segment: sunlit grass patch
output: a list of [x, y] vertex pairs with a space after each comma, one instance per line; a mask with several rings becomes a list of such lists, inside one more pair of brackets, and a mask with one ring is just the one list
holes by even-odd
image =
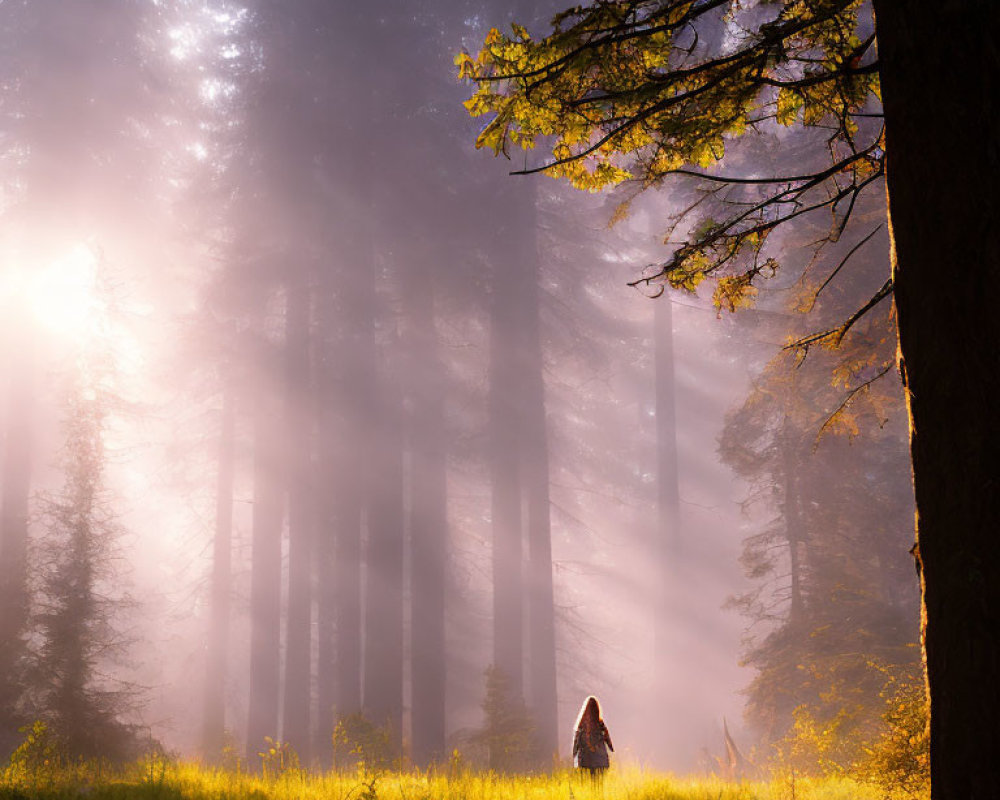
[[[548, 775], [505, 775], [476, 771], [334, 772], [315, 774], [293, 768], [275, 776], [210, 768], [191, 763], [152, 759], [116, 770], [91, 764], [37, 770], [33, 775], [12, 776], [8, 771], [0, 782], [0, 798], [15, 800], [126, 800], [345, 800], [883, 800], [888, 796], [876, 787], [844, 778], [812, 779], [788, 775], [768, 781], [726, 782], [716, 778], [684, 778], [636, 769], [612, 769], [599, 784], [575, 772], [563, 771]], [[909, 800], [912, 796], [900, 793], [891, 800]]]

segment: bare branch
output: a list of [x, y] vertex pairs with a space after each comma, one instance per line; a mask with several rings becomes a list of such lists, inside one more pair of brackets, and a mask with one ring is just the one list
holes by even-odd
[[892, 293], [893, 285], [890, 277], [877, 292], [857, 311], [853, 314], [840, 326], [799, 339], [784, 346], [782, 350], [795, 349], [800, 349], [808, 351], [809, 346], [835, 337], [834, 347], [838, 347], [852, 326], [880, 302]]
[[883, 226], [882, 222], [878, 226], [852, 248], [845, 256], [831, 273], [823, 282], [815, 292], [805, 313], [807, 313], [812, 310], [820, 294], [830, 283], [853, 255], [879, 231]]

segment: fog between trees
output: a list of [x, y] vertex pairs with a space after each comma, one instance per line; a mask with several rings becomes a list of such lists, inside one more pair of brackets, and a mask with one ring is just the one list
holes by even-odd
[[[913, 513], [898, 387], [891, 375], [817, 438], [852, 383], [882, 365], [816, 352], [798, 367], [780, 345], [864, 301], [888, 254], [884, 232], [875, 236], [843, 286], [827, 293], [811, 319], [792, 310], [848, 246], [810, 263], [810, 228], [784, 241], [784, 275], [753, 309], [719, 316], [708, 297], [682, 293], [653, 300], [626, 285], [661, 256], [668, 218], [697, 195], [689, 184], [635, 201], [629, 218], [609, 229], [615, 198], [582, 196], [542, 176], [509, 177], [518, 163], [477, 154], [452, 56], [479, 45], [490, 26], [548, 18], [558, 5], [394, 0], [373, 4], [25, 0], [0, 5], [2, 101], [2, 471], [0, 749], [8, 753], [34, 718], [76, 730], [58, 690], [74, 683], [82, 718], [102, 720], [87, 747], [129, 750], [137, 737], [189, 756], [255, 755], [269, 737], [289, 743], [307, 765], [330, 766], [336, 724], [348, 739], [380, 726], [388, 755], [422, 767], [459, 752], [485, 766], [491, 757], [482, 735], [487, 666], [499, 668], [534, 723], [522, 769], [567, 757], [575, 712], [588, 693], [600, 697], [621, 760], [680, 770], [695, 769], [703, 747], [721, 752], [723, 717], [744, 749], [756, 743], [761, 763], [803, 707], [818, 719], [848, 706], [874, 716], [881, 675], [851, 655], [862, 652], [892, 670], [915, 664], [917, 590], [906, 551]], [[766, 154], [747, 148], [742, 159], [796, 159], [794, 135], [774, 127]], [[857, 331], [891, 354], [895, 344], [883, 315]], [[858, 213], [873, 229], [885, 214], [877, 202]], [[51, 654], [68, 636], [78, 643], [65, 664]], [[64, 558], [73, 535], [94, 559]], [[827, 703], [820, 695], [850, 685], [849, 696]], [[80, 474], [94, 485], [93, 500], [81, 500]]]

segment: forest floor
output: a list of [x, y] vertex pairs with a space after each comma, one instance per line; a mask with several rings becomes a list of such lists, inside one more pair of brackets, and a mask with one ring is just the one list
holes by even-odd
[[506, 776], [477, 772], [330, 773], [318, 775], [292, 770], [270, 777], [231, 771], [207, 769], [196, 765], [152, 760], [121, 771], [87, 767], [49, 772], [42, 765], [30, 774], [0, 773], [0, 800], [200, 800], [887, 800], [915, 800], [910, 794], [888, 795], [881, 789], [846, 779], [779, 778], [768, 782], [726, 782], [712, 778], [681, 778], [636, 770], [612, 770], [600, 785], [571, 772], [529, 776]]

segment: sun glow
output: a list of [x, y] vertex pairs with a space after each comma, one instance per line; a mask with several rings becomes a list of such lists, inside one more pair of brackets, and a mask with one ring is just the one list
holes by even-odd
[[60, 342], [60, 346], [89, 346], [95, 338], [107, 332], [108, 316], [105, 299], [98, 287], [99, 257], [90, 246], [80, 243], [67, 249], [50, 261], [32, 264], [30, 259], [13, 258], [7, 262], [21, 265], [0, 272], [0, 306], [6, 319], [22, 329], [25, 325]]
[[92, 249], [83, 244], [78, 244], [69, 251], [27, 277], [25, 288], [25, 301], [32, 316], [47, 330], [70, 339], [89, 338], [98, 332], [102, 324], [104, 308], [97, 287], [98, 258]]

